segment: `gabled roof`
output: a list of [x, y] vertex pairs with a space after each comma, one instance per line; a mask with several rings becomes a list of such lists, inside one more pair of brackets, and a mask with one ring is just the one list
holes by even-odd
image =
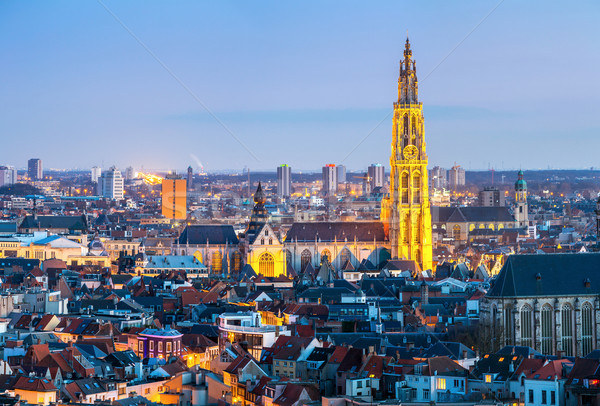
[[356, 239], [357, 242], [385, 241], [385, 236], [383, 223], [376, 221], [368, 222], [318, 222], [294, 223], [286, 235], [285, 242], [293, 241], [312, 242], [316, 240], [324, 241], [352, 242]]
[[14, 385], [14, 389], [18, 389], [31, 391], [44, 392], [51, 392], [58, 391], [56, 387], [50, 380], [42, 378], [31, 377], [21, 376]]
[[521, 297], [544, 296], [563, 296], [594, 295], [600, 287], [600, 253], [580, 253], [570, 254], [525, 254], [508, 256], [493, 286], [488, 292], [487, 297]]
[[183, 231], [177, 240], [180, 245], [190, 244], [193, 245], [223, 245], [227, 244], [232, 245], [238, 245], [239, 241], [232, 225], [188, 225]]
[[32, 229], [36, 228], [43, 229], [65, 229], [82, 231], [87, 229], [87, 221], [85, 216], [81, 215], [82, 216], [37, 216], [37, 219], [34, 219], [34, 216], [26, 216], [23, 220], [20, 226], [21, 229]]

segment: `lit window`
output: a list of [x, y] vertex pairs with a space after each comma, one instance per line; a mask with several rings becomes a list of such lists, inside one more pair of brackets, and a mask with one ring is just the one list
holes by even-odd
[[171, 353], [172, 351], [172, 344], [171, 342], [167, 342], [166, 345], [166, 351], [167, 353]]
[[158, 352], [163, 352], [163, 344], [162, 342], [158, 342]]
[[490, 383], [492, 382], [492, 378], [491, 375], [485, 375], [485, 383]]
[[438, 378], [438, 389], [443, 390], [447, 389], [446, 388], [446, 379], [444, 378]]

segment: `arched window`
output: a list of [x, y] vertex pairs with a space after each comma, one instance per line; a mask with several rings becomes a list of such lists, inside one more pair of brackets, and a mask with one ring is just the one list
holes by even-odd
[[286, 259], [286, 263], [288, 267], [290, 267], [292, 263], [293, 257], [291, 251], [286, 249], [285, 251]]
[[521, 333], [521, 346], [527, 346], [532, 347], [532, 336], [533, 338], [532, 331], [532, 308], [528, 305], [524, 305], [521, 309], [520, 313]]
[[553, 311], [551, 305], [545, 304], [541, 310], [541, 350], [542, 354], [547, 355], [552, 355], [552, 337], [553, 325], [552, 321], [553, 315]]
[[198, 250], [196, 250], [193, 255], [199, 262], [203, 263], [203, 258], [202, 253]]
[[401, 225], [402, 229], [402, 239], [404, 243], [408, 243], [409, 241], [409, 237], [410, 217], [410, 213], [408, 212], [407, 211], [404, 215], [403, 221]]
[[405, 114], [404, 117], [403, 122], [404, 120], [404, 134], [407, 135], [408, 135], [409, 127], [409, 118], [408, 114]]
[[264, 252], [259, 258], [259, 273], [266, 277], [273, 277], [275, 272], [274, 271], [274, 259], [273, 255], [268, 252]]
[[339, 257], [339, 263], [340, 267], [344, 267], [351, 259], [351, 252], [346, 248], [345, 248], [340, 252]]
[[453, 226], [453, 235], [454, 239], [460, 239], [461, 230], [460, 225], [457, 224]]
[[311, 254], [310, 250], [306, 249], [302, 251], [301, 256], [301, 271], [304, 271], [306, 267], [311, 261], [312, 254]]
[[418, 172], [413, 175], [413, 203], [416, 204], [420, 204], [421, 202], [421, 180], [420, 175]]
[[506, 306], [504, 312], [504, 323], [505, 337], [505, 341], [506, 345], [514, 345], [514, 330], [512, 310], [512, 306]]
[[409, 202], [409, 176], [407, 172], [403, 172], [402, 175], [402, 179], [401, 184], [402, 188], [401, 189], [402, 203], [404, 204], [408, 204]]
[[591, 304], [586, 302], [582, 307], [581, 315], [582, 321], [582, 356], [588, 355], [593, 349], [593, 330], [594, 326], [593, 319], [593, 312]]
[[415, 115], [413, 115], [412, 120], [412, 131], [411, 133], [413, 137], [416, 137], [417, 135], [417, 120]]
[[232, 269], [234, 272], [238, 272], [241, 270], [242, 260], [242, 256], [240, 252], [236, 250], [232, 255]]
[[212, 273], [221, 273], [222, 271], [223, 266], [222, 261], [222, 255], [220, 251], [217, 250], [212, 252], [211, 265]]
[[565, 356], [573, 356], [573, 314], [571, 306], [568, 304], [564, 304], [561, 309], [561, 335], [562, 349]]
[[324, 249], [321, 253], [321, 259], [324, 260], [324, 257], [328, 259], [327, 260], [330, 264], [331, 262], [331, 253], [328, 249]]

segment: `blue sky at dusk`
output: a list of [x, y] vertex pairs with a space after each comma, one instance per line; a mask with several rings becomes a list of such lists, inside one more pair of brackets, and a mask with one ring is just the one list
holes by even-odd
[[389, 168], [392, 119], [390, 113], [397, 95], [398, 65], [408, 30], [417, 64], [420, 98], [424, 105], [426, 139], [430, 165], [451, 166], [455, 161], [467, 169], [558, 168], [598, 167], [600, 141], [600, 5], [597, 1], [553, 2], [505, 0], [473, 31], [499, 1], [366, 2], [338, 1], [279, 2], [137, 1], [102, 1], [236, 136], [232, 136], [96, 1], [7, 1], [0, 2], [0, 163], [25, 168], [28, 157], [41, 157], [46, 168], [88, 168], [95, 165], [163, 169], [197, 166], [191, 155], [198, 157], [208, 171], [234, 169], [273, 170], [280, 163], [290, 164], [294, 170], [315, 170], [327, 163], [344, 163], [350, 169], [362, 169], [377, 161]]

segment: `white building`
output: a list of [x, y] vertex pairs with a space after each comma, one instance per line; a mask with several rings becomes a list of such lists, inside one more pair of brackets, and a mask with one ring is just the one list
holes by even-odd
[[322, 191], [324, 195], [332, 196], [337, 193], [338, 179], [338, 172], [336, 166], [333, 164], [328, 164], [322, 168], [322, 172], [323, 186]]
[[17, 183], [17, 171], [14, 167], [10, 166], [0, 166], [0, 187], [7, 186]]
[[380, 164], [371, 164], [368, 169], [368, 175], [371, 185], [371, 190], [379, 187], [380, 188], [385, 185], [385, 167]]
[[280, 197], [289, 197], [291, 194], [291, 167], [286, 164], [282, 164], [277, 169], [277, 195]]
[[100, 167], [96, 166], [95, 166], [91, 168], [91, 181], [94, 183], [98, 183], [98, 182], [101, 177], [102, 171]]
[[120, 171], [113, 166], [108, 170], [103, 172], [98, 184], [99, 190], [99, 194], [104, 197], [115, 200], [119, 200], [123, 199], [124, 195], [124, 181]]

